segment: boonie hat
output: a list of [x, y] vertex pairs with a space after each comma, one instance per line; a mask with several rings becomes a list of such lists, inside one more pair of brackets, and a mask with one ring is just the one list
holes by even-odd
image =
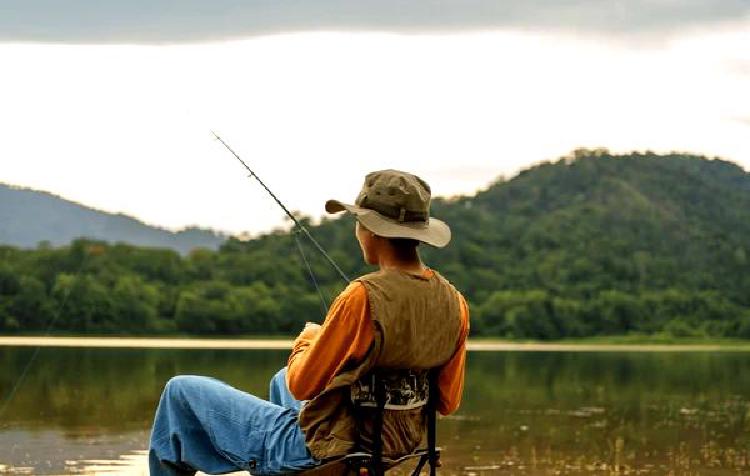
[[431, 193], [429, 185], [416, 175], [396, 170], [383, 170], [369, 173], [353, 206], [337, 200], [328, 200], [325, 205], [326, 212], [331, 213], [345, 211], [353, 214], [360, 223], [375, 234], [387, 238], [403, 238], [414, 239], [436, 247], [445, 247], [451, 239], [451, 231], [447, 224], [440, 220], [429, 216]]

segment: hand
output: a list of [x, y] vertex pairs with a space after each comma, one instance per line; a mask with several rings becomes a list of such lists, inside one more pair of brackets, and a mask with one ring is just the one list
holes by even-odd
[[318, 324], [311, 322], [306, 322], [305, 326], [301, 333], [300, 332], [300, 337], [307, 339], [314, 338], [319, 332], [322, 327]]

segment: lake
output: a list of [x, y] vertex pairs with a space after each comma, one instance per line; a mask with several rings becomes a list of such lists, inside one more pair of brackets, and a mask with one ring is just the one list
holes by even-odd
[[[750, 474], [750, 352], [660, 352], [498, 351], [469, 353], [464, 400], [457, 414], [438, 420], [438, 443], [444, 448], [442, 473], [475, 476], [487, 474]], [[267, 397], [267, 380], [286, 362], [287, 350], [243, 350], [43, 347], [0, 422], [0, 474], [147, 474], [145, 459], [150, 423], [164, 382], [175, 374], [211, 375], [258, 396]], [[5, 396], [34, 351], [33, 347], [0, 347], [0, 393]]]

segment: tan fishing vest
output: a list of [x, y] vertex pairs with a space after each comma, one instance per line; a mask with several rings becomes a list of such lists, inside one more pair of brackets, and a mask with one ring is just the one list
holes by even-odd
[[[355, 422], [350, 386], [374, 368], [409, 369], [421, 370], [441, 366], [456, 352], [461, 331], [460, 305], [457, 292], [451, 284], [436, 272], [429, 278], [392, 270], [367, 274], [358, 279], [366, 287], [371, 318], [375, 326], [375, 336], [373, 344], [362, 362], [349, 362], [331, 381], [324, 390], [304, 406], [299, 416], [300, 424], [305, 434], [307, 445], [315, 459], [323, 459], [346, 454], [352, 450], [358, 438], [367, 446], [371, 440], [372, 421]], [[410, 453], [419, 445], [424, 433], [424, 408], [405, 410], [385, 410], [382, 433], [383, 455], [395, 457]]]

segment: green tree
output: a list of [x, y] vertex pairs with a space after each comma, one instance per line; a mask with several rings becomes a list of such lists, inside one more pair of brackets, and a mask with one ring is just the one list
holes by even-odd
[[22, 276], [19, 283], [19, 290], [12, 300], [9, 307], [10, 312], [14, 317], [17, 322], [19, 327], [31, 331], [41, 331], [50, 323], [54, 314], [54, 303], [48, 296], [44, 285], [42, 281], [32, 276]]
[[157, 307], [159, 301], [156, 286], [144, 283], [143, 279], [137, 276], [127, 275], [118, 278], [112, 292], [113, 312], [115, 318], [114, 325], [116, 329], [122, 332], [141, 333], [158, 330], [159, 328], [157, 321], [158, 317]]

